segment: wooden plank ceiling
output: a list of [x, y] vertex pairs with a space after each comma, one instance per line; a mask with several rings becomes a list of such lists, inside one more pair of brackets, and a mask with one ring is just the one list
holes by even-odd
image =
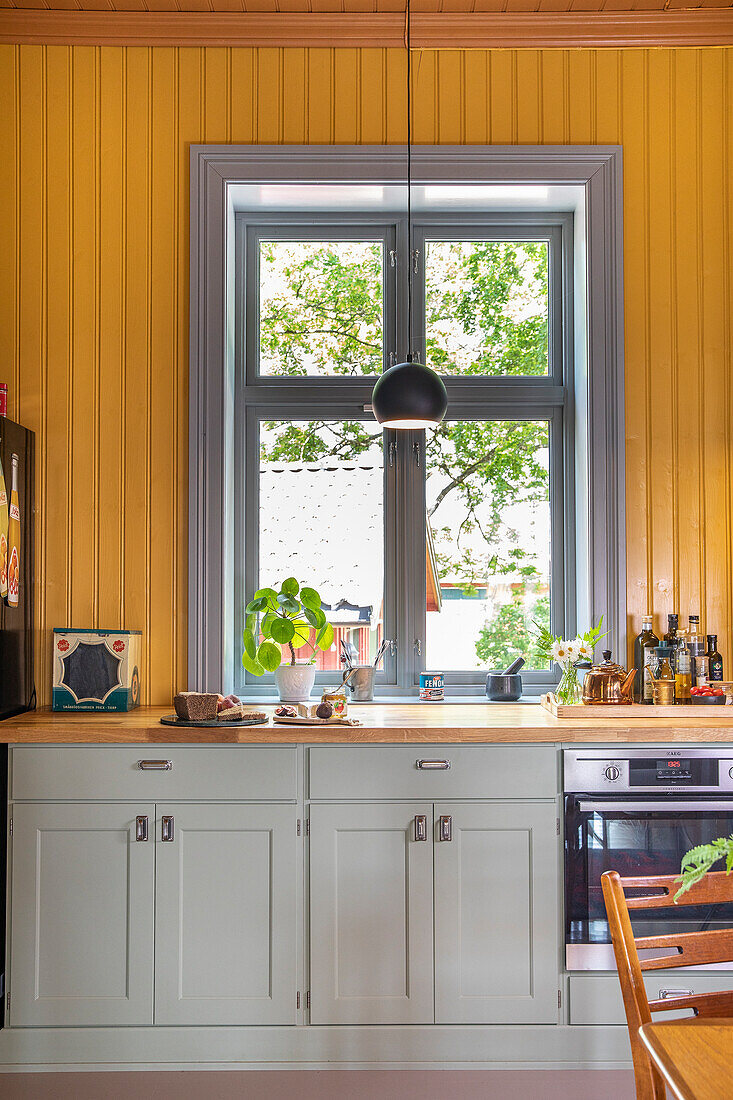
[[[0, 42], [103, 44], [340, 47], [401, 47], [405, 38], [405, 0], [0, 0]], [[415, 48], [579, 48], [673, 46], [722, 46], [733, 44], [733, 0], [614, 0], [412, 0], [412, 42]]]

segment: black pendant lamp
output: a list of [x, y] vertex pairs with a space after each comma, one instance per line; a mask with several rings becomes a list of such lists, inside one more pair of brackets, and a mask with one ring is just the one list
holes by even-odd
[[408, 350], [405, 360], [390, 367], [381, 375], [374, 387], [372, 395], [372, 407], [376, 419], [384, 428], [401, 429], [424, 429], [441, 422], [447, 410], [447, 393], [443, 381], [433, 369], [416, 361], [412, 351], [413, 256], [412, 241], [411, 184], [412, 95], [410, 0], [407, 0], [406, 11], [407, 78], [407, 206], [408, 228]]

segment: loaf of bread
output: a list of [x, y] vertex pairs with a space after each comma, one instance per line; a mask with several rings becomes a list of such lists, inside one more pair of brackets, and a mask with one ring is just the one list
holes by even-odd
[[191, 721], [205, 721], [217, 718], [217, 704], [219, 696], [215, 693], [181, 692], [174, 697], [174, 704], [176, 715], [181, 719]]

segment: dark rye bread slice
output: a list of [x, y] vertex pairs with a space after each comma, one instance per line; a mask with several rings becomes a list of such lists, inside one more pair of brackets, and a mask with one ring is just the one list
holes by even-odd
[[219, 721], [240, 721], [244, 720], [253, 721], [261, 721], [267, 718], [266, 713], [261, 711], [248, 711], [243, 706], [240, 705], [222, 710], [217, 715]]
[[200, 721], [216, 719], [217, 715], [217, 709], [218, 695], [214, 693], [182, 692], [175, 695], [174, 704], [176, 715], [181, 719], [191, 721]]

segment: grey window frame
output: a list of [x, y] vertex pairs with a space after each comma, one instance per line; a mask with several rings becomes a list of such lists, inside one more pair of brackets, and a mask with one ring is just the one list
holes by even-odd
[[[266, 578], [259, 578], [259, 422], [269, 419], [366, 419], [363, 383], [371, 390], [370, 376], [271, 376], [259, 374], [259, 242], [263, 240], [381, 240], [383, 244], [384, 296], [383, 370], [407, 345], [407, 219], [402, 215], [374, 215], [355, 209], [331, 216], [306, 214], [236, 215], [237, 310], [235, 320], [237, 422], [241, 460], [235, 466], [235, 638], [240, 638], [246, 601]], [[440, 211], [413, 220], [414, 278], [412, 348], [425, 358], [425, 240], [547, 240], [549, 248], [549, 368], [547, 376], [479, 376], [446, 378], [450, 420], [547, 420], [550, 439], [551, 591], [552, 630], [562, 635], [575, 632], [575, 557], [572, 536], [575, 526], [573, 481], [574, 445], [572, 366], [573, 330], [573, 216], [564, 212], [496, 212], [470, 218]], [[425, 454], [425, 433], [385, 433], [384, 445], [396, 447], [396, 470], [384, 461], [385, 636], [396, 642], [375, 682], [377, 696], [414, 695], [426, 665], [425, 518], [425, 463], [414, 459]], [[477, 695], [483, 690], [485, 671], [445, 671], [446, 687], [451, 695]], [[235, 642], [235, 692], [270, 695], [275, 678], [270, 673], [261, 678], [239, 672], [241, 654]], [[524, 684], [528, 693], [541, 693], [557, 685], [557, 673], [551, 669], [525, 671]], [[317, 672], [317, 683], [333, 682], [334, 672]], [[389, 264], [390, 249], [397, 255], [394, 267]]]
[[[235, 428], [239, 411], [235, 397], [235, 233], [238, 187], [266, 183], [307, 184], [392, 184], [404, 182], [405, 147], [191, 146], [191, 240], [189, 462], [189, 687], [197, 689], [232, 689], [235, 646], [235, 469], [243, 459]], [[586, 540], [587, 550], [576, 574], [577, 614], [581, 623], [605, 614], [613, 648], [621, 657], [626, 651], [623, 376], [622, 203], [621, 148], [616, 146], [426, 146], [413, 149], [413, 179], [416, 184], [460, 183], [571, 185], [582, 193], [575, 233], [581, 232], [583, 248], [576, 252], [575, 282], [584, 292], [575, 307], [575, 389], [583, 395], [577, 418], [576, 482], [576, 538]], [[354, 404], [368, 404], [372, 381], [352, 381]], [[263, 408], [277, 387], [263, 386], [255, 399]], [[290, 395], [300, 409], [305, 395], [292, 390]], [[457, 418], [461, 408], [455, 404], [449, 412]], [[413, 496], [410, 507], [421, 507]]]

